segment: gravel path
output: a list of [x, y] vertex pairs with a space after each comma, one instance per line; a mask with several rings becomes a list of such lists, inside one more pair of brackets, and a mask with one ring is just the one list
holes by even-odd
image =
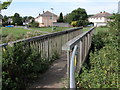
[[65, 52], [60, 58], [61, 59], [56, 60], [51, 66], [46, 73], [45, 73], [34, 83], [32, 83], [34, 84], [30, 86], [29, 89], [26, 90], [32, 90], [34, 88], [63, 88], [67, 87], [67, 57], [65, 56], [67, 56]]

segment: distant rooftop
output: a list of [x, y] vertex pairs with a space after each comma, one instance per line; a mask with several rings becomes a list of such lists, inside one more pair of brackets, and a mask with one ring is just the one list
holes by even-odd
[[108, 17], [113, 15], [109, 13], [104, 11], [105, 12], [101, 12], [95, 15], [90, 17], [91, 18], [95, 18], [104, 17]]
[[55, 15], [57, 18], [57, 15], [48, 11], [44, 12], [43, 10], [43, 14], [39, 14], [39, 16], [52, 16], [52, 13], [54, 17]]

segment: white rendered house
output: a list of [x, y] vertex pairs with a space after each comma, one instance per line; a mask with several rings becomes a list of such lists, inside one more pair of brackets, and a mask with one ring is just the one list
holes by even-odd
[[104, 11], [105, 12], [101, 12], [95, 15], [88, 18], [88, 21], [94, 23], [94, 26], [98, 26], [96, 27], [102, 26], [106, 26], [108, 21], [109, 21], [111, 20], [107, 17], [112, 16], [112, 14], [108, 13]]

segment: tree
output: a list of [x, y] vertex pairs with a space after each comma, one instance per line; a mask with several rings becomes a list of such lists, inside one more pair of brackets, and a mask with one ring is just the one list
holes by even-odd
[[39, 23], [35, 22], [34, 18], [31, 23], [29, 25], [32, 27], [39, 27]]
[[87, 16], [89, 17], [88, 18], [95, 15], [91, 14]]
[[29, 16], [28, 17], [29, 20], [34, 18], [35, 17]]
[[22, 21], [26, 23], [28, 23], [33, 19], [35, 18], [31, 16], [26, 16], [22, 18]]
[[2, 19], [2, 24], [3, 26], [8, 25], [8, 24], [7, 20], [8, 22], [8, 17], [5, 15]]
[[23, 24], [22, 21], [22, 17], [19, 17], [21, 16], [17, 13], [15, 13], [13, 17], [13, 24], [16, 25], [17, 24], [18, 25], [22, 25]]
[[77, 26], [82, 26], [86, 25], [88, 16], [87, 15], [86, 11], [84, 10], [86, 9], [79, 8], [74, 10], [73, 11], [65, 16], [65, 21], [69, 23], [71, 23], [73, 21], [77, 21], [78, 22]]
[[7, 9], [10, 4], [11, 4], [12, 0], [7, 0], [6, 2], [0, 3], [0, 10], [5, 9]]
[[59, 17], [57, 21], [58, 22], [64, 22], [63, 17], [63, 16], [62, 12], [61, 12]]
[[23, 20], [21, 21], [26, 22], [27, 16], [26, 16], [21, 19]]
[[[7, 7], [11, 4], [12, 0], [8, 0], [5, 2], [1, 3], [1, 0], [0, 3], [0, 20], [2, 21], [3, 16], [1, 14], [1, 10], [3, 9], [7, 9]], [[0, 21], [0, 26], [2, 24]]]

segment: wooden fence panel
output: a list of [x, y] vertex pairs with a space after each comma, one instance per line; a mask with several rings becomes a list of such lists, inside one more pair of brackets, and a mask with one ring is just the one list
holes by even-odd
[[12, 44], [21, 43], [19, 42], [24, 42], [27, 44], [25, 45], [31, 47], [41, 53], [41, 57], [50, 59], [55, 52], [58, 52], [56, 53], [61, 54], [62, 50], [62, 46], [68, 41], [75, 37], [81, 33], [82, 33], [82, 27], [78, 27], [80, 28], [76, 28], [65, 31], [57, 32], [50, 34], [39, 36], [33, 37], [28, 39], [20, 40], [12, 42], [8, 42], [10, 43], [0, 45], [1, 47], [5, 47], [3, 46], [7, 47], [7, 45]]

